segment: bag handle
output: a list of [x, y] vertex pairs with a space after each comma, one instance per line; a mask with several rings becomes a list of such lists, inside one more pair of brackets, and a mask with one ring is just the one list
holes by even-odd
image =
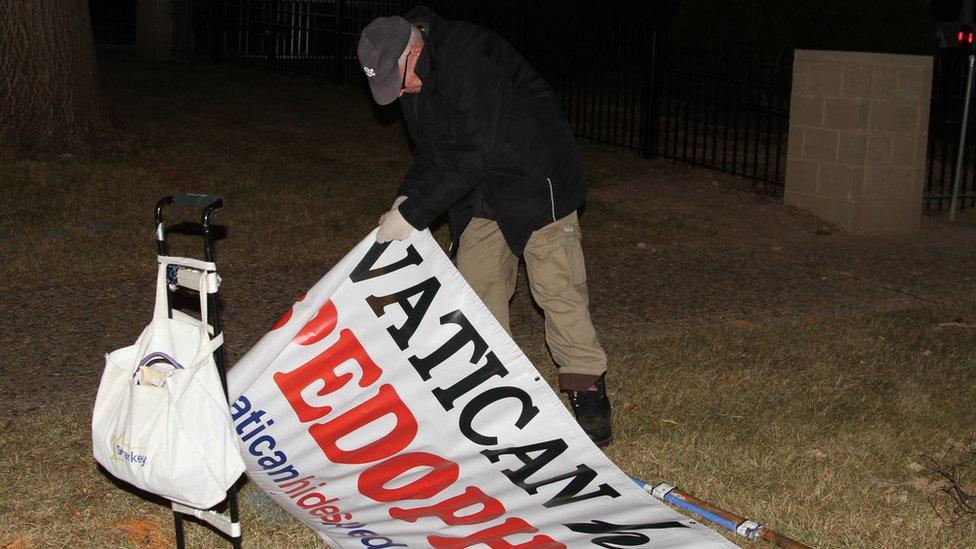
[[211, 339], [206, 333], [207, 343], [203, 344], [198, 352], [197, 356], [188, 369], [192, 370], [201, 366], [224, 342], [223, 333], [222, 333]]
[[159, 352], [153, 352], [143, 357], [139, 362], [139, 366], [146, 366], [155, 359], [160, 359], [174, 367], [176, 369], [184, 369], [184, 367], [173, 357], [165, 353]]
[[153, 318], [153, 322], [165, 320], [169, 318], [170, 311], [169, 306], [167, 275], [167, 264], [159, 263], [157, 272], [156, 291]]
[[199, 338], [200, 344], [197, 354], [191, 364], [190, 369], [195, 369], [202, 365], [213, 352], [223, 344], [223, 334], [221, 333], [210, 339], [208, 331], [208, 319], [209, 313], [208, 309], [210, 277], [206, 276], [201, 276], [199, 280], [199, 285], [198, 290], [200, 302], [200, 334]]
[[[151, 343], [158, 338], [165, 337], [167, 341], [172, 341], [168, 325], [169, 313], [169, 305], [166, 274], [166, 265], [161, 263], [158, 267], [156, 285], [156, 291], [154, 308], [152, 320], [140, 336], [138, 342], [138, 349], [132, 369], [133, 373], [137, 372], [142, 359], [146, 354]], [[168, 347], [165, 351], [172, 351]]]
[[[133, 369], [134, 374], [142, 364], [151, 343], [161, 337], [171, 342], [171, 335], [169, 329], [169, 307], [168, 284], [166, 274], [168, 263], [160, 262], [158, 267], [156, 287], [156, 297], [152, 322], [145, 329], [139, 339], [139, 346]], [[195, 369], [205, 362], [208, 356], [223, 344], [223, 334], [219, 334], [213, 338], [209, 338], [208, 327], [208, 319], [209, 315], [208, 304], [210, 277], [202, 275], [199, 279], [200, 334], [197, 354], [186, 369]], [[171, 356], [161, 351], [157, 351], [147, 356]]]

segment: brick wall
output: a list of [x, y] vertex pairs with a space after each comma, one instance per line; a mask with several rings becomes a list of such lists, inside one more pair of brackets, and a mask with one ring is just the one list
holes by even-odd
[[803, 50], [795, 51], [784, 201], [802, 208], [849, 231], [861, 233], [906, 232], [917, 230], [921, 216], [933, 58], [925, 56]]

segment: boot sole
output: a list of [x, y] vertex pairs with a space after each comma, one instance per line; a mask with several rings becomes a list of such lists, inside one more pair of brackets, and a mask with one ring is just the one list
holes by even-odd
[[604, 439], [596, 440], [591, 439], [592, 441], [597, 447], [602, 448], [607, 446], [613, 439], [612, 434]]

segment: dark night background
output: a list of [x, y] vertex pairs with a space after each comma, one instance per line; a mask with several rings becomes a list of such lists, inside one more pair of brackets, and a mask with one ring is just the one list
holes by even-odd
[[108, 44], [127, 45], [135, 43], [136, 12], [136, 0], [90, 0], [89, 3], [95, 44], [103, 45]]
[[[751, 43], [769, 47], [887, 52], [894, 53], [931, 53], [937, 46], [929, 19], [927, 3], [923, 0], [816, 0], [794, 1], [772, 0], [667, 0], [636, 3], [620, 0], [577, 0], [573, 2], [539, 2], [532, 7], [538, 21], [552, 20], [546, 14], [558, 11], [563, 16], [571, 12], [581, 19], [598, 23], [632, 23], [669, 27], [677, 40], [728, 43]], [[123, 45], [135, 42], [136, 0], [89, 0], [96, 43]]]
[[[0, 547], [172, 547], [171, 509], [115, 481], [92, 462], [91, 415], [105, 352], [133, 343], [152, 311], [152, 283], [160, 232], [175, 256], [201, 257], [199, 211], [167, 208], [165, 228], [153, 222], [154, 204], [175, 192], [215, 194], [226, 200], [212, 225], [222, 278], [219, 299], [228, 365], [236, 363], [294, 301], [376, 227], [416, 157], [400, 103], [377, 107], [355, 52], [360, 30], [384, 7], [425, 3], [446, 17], [459, 16], [499, 31], [549, 83], [578, 142], [587, 187], [581, 225], [591, 317], [608, 354], [617, 441], [606, 455], [624, 470], [652, 482], [675, 483], [716, 506], [745, 515], [812, 546], [976, 547], [976, 345], [976, 255], [970, 252], [976, 231], [976, 122], [968, 47], [940, 47], [928, 8], [976, 4], [974, 0], [85, 0], [0, 0], [0, 97], [0, 348], [8, 384], [0, 384], [0, 446], [17, 449], [1, 460], [0, 500]], [[321, 547], [323, 542], [249, 482], [241, 489], [245, 547]], [[521, 271], [509, 314], [514, 343], [555, 390], [558, 373], [545, 339], [545, 320]], [[189, 529], [187, 547], [229, 546], [198, 523]], [[950, 13], [938, 30], [952, 42], [973, 35]], [[431, 234], [445, 250], [451, 241], [445, 215], [432, 223]], [[174, 297], [176, 308], [196, 309], [195, 294]], [[433, 378], [412, 389], [422, 395], [440, 382]], [[793, 49], [899, 54], [800, 53]], [[550, 191], [540, 178], [528, 192]]]

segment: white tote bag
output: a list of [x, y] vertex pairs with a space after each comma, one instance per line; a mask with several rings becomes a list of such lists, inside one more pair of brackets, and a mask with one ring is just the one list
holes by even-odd
[[246, 469], [239, 451], [239, 440], [233, 429], [228, 406], [213, 358], [213, 351], [222, 344], [222, 334], [211, 340], [208, 332], [207, 311], [208, 275], [200, 276], [200, 320], [177, 311], [168, 319], [168, 293], [166, 287], [166, 263], [160, 263], [153, 319], [134, 344], [106, 355], [106, 364], [97, 394], [92, 421], [93, 456], [112, 475], [137, 487], [179, 503], [201, 509], [212, 507], [224, 499], [226, 491]]

